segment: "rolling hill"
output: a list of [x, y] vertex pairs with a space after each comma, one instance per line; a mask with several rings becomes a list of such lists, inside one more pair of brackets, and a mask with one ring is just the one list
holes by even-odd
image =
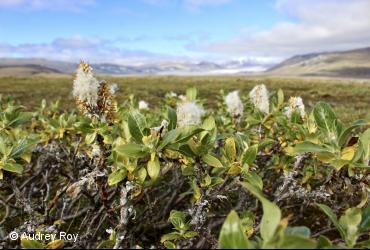
[[[236, 74], [287, 77], [328, 77], [347, 78], [370, 79], [370, 47], [366, 48], [337, 52], [332, 52], [314, 53], [294, 56], [276, 65], [270, 64], [262, 64], [254, 61], [242, 60], [227, 61], [222, 63], [216, 63], [207, 61], [195, 62], [170, 62], [154, 63], [138, 65], [126, 65], [106, 63], [92, 64], [95, 73], [103, 75], [229, 75]], [[19, 76], [24, 77], [34, 75], [70, 75], [74, 73], [78, 63], [35, 58], [0, 58], [0, 77], [5, 76]]]
[[268, 74], [282, 76], [319, 76], [328, 77], [351, 78], [370, 78], [370, 47], [365, 48], [347, 51], [335, 52], [315, 53], [303, 55], [299, 55], [292, 57], [269, 69], [266, 73]]
[[[97, 74], [108, 75], [216, 75], [225, 74], [246, 73], [263, 71], [272, 66], [271, 64], [263, 64], [246, 60], [240, 60], [236, 61], [230, 61], [222, 63], [217, 63], [205, 61], [195, 62], [167, 62], [136, 65], [124, 65], [107, 63], [91, 64], [94, 70]], [[42, 74], [72, 74], [76, 71], [77, 63], [34, 58], [2, 58], [0, 61], [0, 76], [26, 76]]]

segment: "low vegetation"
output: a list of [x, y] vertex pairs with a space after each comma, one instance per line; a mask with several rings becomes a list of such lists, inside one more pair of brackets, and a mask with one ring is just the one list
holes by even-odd
[[[109, 82], [115, 81], [117, 85], [99, 81], [93, 76], [89, 65], [81, 63], [74, 80], [63, 78], [16, 78], [2, 79], [2, 96], [0, 106], [0, 246], [6, 248], [20, 247], [27, 248], [289, 248], [369, 248], [370, 212], [369, 199], [370, 147], [370, 121], [365, 119], [348, 120], [354, 116], [368, 117], [369, 87], [365, 85], [334, 84], [325, 90], [321, 82], [296, 84], [296, 80], [276, 80], [254, 80], [239, 78], [188, 78], [166, 77], [140, 78], [108, 78]], [[57, 234], [62, 232], [79, 236], [76, 241], [63, 239], [33, 239], [27, 235], [39, 233], [43, 235]], [[13, 240], [14, 234], [24, 236]], [[60, 103], [50, 100], [62, 98]], [[13, 98], [20, 101], [24, 106], [19, 105]], [[327, 99], [334, 106], [322, 101]]]
[[[136, 98], [146, 100], [150, 105], [155, 106], [163, 102], [165, 94], [172, 91], [176, 93], [182, 93], [188, 88], [195, 86], [199, 91], [199, 97], [208, 99], [205, 104], [207, 108], [216, 108], [218, 99], [209, 97], [220, 96], [222, 90], [226, 93], [232, 90], [239, 89], [241, 93], [248, 93], [256, 84], [264, 84], [271, 90], [283, 89], [287, 96], [302, 96], [308, 109], [312, 109], [315, 103], [319, 101], [324, 101], [330, 104], [345, 123], [349, 123], [357, 118], [370, 119], [370, 82], [366, 82], [350, 80], [322, 79], [313, 78], [309, 79], [299, 78], [289, 78], [285, 79], [261, 77], [262, 78], [252, 78], [240, 76], [236, 76], [192, 77], [162, 76], [155, 76], [151, 77], [104, 77], [108, 82], [117, 83], [120, 90], [117, 94], [117, 101], [122, 102], [130, 98], [133, 94]], [[6, 77], [0, 78], [0, 93], [6, 96], [12, 96], [29, 110], [40, 105], [42, 100], [55, 101], [60, 100], [60, 107], [71, 110], [75, 107], [73, 97], [71, 93], [73, 78], [62, 76], [58, 77], [46, 76], [44, 77], [38, 76], [24, 78], [20, 77]]]

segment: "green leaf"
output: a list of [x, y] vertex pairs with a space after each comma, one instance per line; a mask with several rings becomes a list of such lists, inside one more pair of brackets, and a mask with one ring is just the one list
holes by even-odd
[[144, 131], [146, 124], [145, 117], [140, 113], [136, 111], [133, 111], [129, 114], [128, 119], [128, 127], [131, 135], [137, 143], [142, 143], [142, 138], [145, 136]]
[[332, 154], [329, 150], [322, 146], [317, 144], [315, 144], [309, 141], [302, 141], [304, 142], [299, 143], [293, 148], [293, 152], [297, 154], [300, 154], [308, 152], [315, 153], [330, 153]]
[[197, 232], [193, 231], [189, 231], [185, 233], [184, 236], [186, 238], [193, 238], [198, 236], [199, 234]]
[[19, 141], [17, 141], [17, 143], [13, 149], [12, 147], [12, 150], [10, 154], [11, 157], [16, 158], [27, 152], [31, 147], [32, 145], [37, 143], [38, 141], [38, 140], [34, 138], [32, 139], [22, 139]]
[[177, 114], [175, 110], [170, 107], [168, 107], [167, 112], [167, 117], [169, 121], [168, 129], [169, 131], [174, 129], [176, 128], [177, 120]]
[[95, 132], [91, 133], [90, 133], [86, 135], [85, 140], [86, 144], [92, 144], [94, 141], [97, 135], [97, 133]]
[[318, 246], [317, 245], [316, 241], [305, 237], [300, 235], [288, 235], [283, 238], [283, 241], [279, 246], [280, 249], [314, 249]]
[[283, 89], [279, 89], [277, 93], [278, 101], [278, 105], [281, 106], [284, 102], [284, 94], [282, 90]]
[[115, 240], [104, 240], [106, 241], [102, 241], [97, 247], [99, 249], [113, 249], [113, 248], [115, 244]]
[[41, 243], [35, 240], [24, 238], [21, 239], [21, 244], [22, 248], [27, 249], [43, 249], [44, 247], [45, 246]]
[[257, 172], [250, 172], [245, 175], [245, 177], [246, 181], [256, 187], [260, 190], [264, 189], [263, 188], [263, 183], [262, 179], [258, 174]]
[[6, 144], [8, 143], [6, 139], [8, 138], [4, 138], [0, 136], [0, 152], [2, 156], [10, 156], [12, 150], [13, 149]]
[[361, 209], [354, 207], [355, 208], [350, 208], [346, 210], [345, 214], [340, 218], [339, 222], [341, 226], [345, 229], [346, 235], [345, 239], [347, 244], [351, 247], [353, 247], [356, 243], [358, 236], [358, 227], [361, 222]]
[[334, 166], [337, 171], [338, 171], [347, 164], [348, 164], [348, 161], [342, 160], [333, 159], [329, 161], [332, 166]]
[[166, 241], [163, 243], [166, 249], [176, 249], [176, 245], [170, 241]]
[[21, 174], [23, 171], [23, 166], [19, 164], [15, 163], [5, 163], [2, 168], [2, 169], [7, 171], [16, 173]]
[[170, 144], [175, 144], [187, 142], [190, 138], [199, 133], [203, 131], [204, 131], [204, 129], [198, 128], [191, 126], [187, 126], [189, 127], [177, 128], [166, 133], [157, 149], [158, 152]]
[[352, 131], [357, 128], [361, 126], [367, 125], [369, 123], [364, 120], [359, 120], [355, 122], [354, 121], [353, 125], [346, 129], [340, 134], [338, 144], [341, 147], [345, 146], [345, 145], [347, 142]]
[[362, 219], [361, 223], [359, 227], [359, 230], [362, 232], [366, 232], [364, 231], [370, 230], [370, 205], [369, 205], [363, 210], [362, 215]]
[[212, 181], [211, 177], [207, 174], [203, 179], [201, 183], [201, 187], [208, 187], [210, 185]]
[[197, 89], [194, 87], [187, 89], [186, 92], [186, 96], [188, 101], [192, 101], [196, 100], [197, 96]]
[[193, 195], [195, 199], [196, 200], [198, 201], [201, 197], [201, 191], [197, 184], [197, 183], [196, 179], [193, 179], [190, 183], [191, 186], [193, 190]]
[[235, 211], [231, 211], [227, 217], [221, 229], [219, 237], [219, 248], [222, 249], [247, 249], [251, 248], [251, 245], [246, 236], [242, 227], [242, 225], [240, 219], [238, 215]]
[[[185, 156], [192, 157], [196, 157], [196, 156], [193, 152], [189, 145], [185, 144], [186, 145], [181, 145], [180, 147], [175, 149], [174, 147], [175, 152], [176, 151], [177, 151]], [[171, 147], [168, 148], [171, 149]]]
[[310, 229], [304, 226], [297, 226], [295, 227], [289, 227], [285, 230], [285, 234], [288, 235], [299, 235], [308, 238], [310, 237], [311, 233]]
[[216, 128], [216, 125], [215, 120], [213, 116], [210, 116], [206, 118], [203, 122], [202, 127], [204, 130], [208, 130], [208, 131], [212, 130]]
[[179, 233], [175, 232], [171, 233], [169, 233], [162, 236], [161, 239], [161, 243], [163, 243], [167, 241], [171, 241], [176, 240], [181, 238], [181, 235]]
[[317, 244], [318, 242], [317, 248], [320, 249], [331, 248], [332, 246], [332, 244], [330, 240], [326, 237], [322, 235], [320, 235], [318, 239], [318, 240]]
[[243, 166], [245, 164], [251, 165], [253, 163], [257, 156], [258, 150], [258, 145], [254, 145], [250, 147], [249, 147], [245, 153], [243, 154], [241, 162]]
[[336, 215], [333, 213], [332, 209], [324, 204], [317, 204], [317, 205], [329, 218], [335, 226], [339, 232], [342, 238], [345, 239], [345, 231], [343, 227], [340, 224], [338, 220]]
[[275, 143], [275, 140], [274, 140], [267, 138], [263, 140], [259, 143], [258, 148], [260, 150], [265, 148], [266, 147]]
[[201, 139], [201, 143], [202, 147], [201, 148], [202, 154], [207, 152], [213, 148], [215, 144], [215, 142], [217, 138], [217, 129], [214, 129], [210, 131], [204, 131], [199, 134], [199, 138]]
[[157, 151], [159, 151], [161, 150], [176, 139], [179, 134], [179, 131], [176, 129], [174, 129], [165, 134], [161, 142], [157, 148]]
[[117, 153], [122, 155], [125, 156], [136, 158], [140, 158], [145, 156], [149, 154], [149, 149], [144, 146], [136, 144], [132, 144], [130, 143], [128, 144], [127, 144], [116, 146], [115, 150]]
[[330, 105], [324, 102], [321, 102], [317, 103], [313, 110], [313, 113], [315, 120], [317, 126], [328, 133], [334, 132], [334, 128], [337, 118], [333, 110], [330, 106]]
[[361, 145], [364, 151], [364, 159], [367, 164], [370, 159], [370, 128], [368, 128], [360, 137], [359, 139], [361, 143]]
[[197, 134], [204, 131], [204, 129], [195, 127], [193, 126], [186, 126], [188, 127], [179, 128], [179, 132], [178, 136], [175, 140], [174, 143], [181, 143], [186, 142], [192, 137]]
[[185, 213], [181, 211], [173, 210], [172, 210], [170, 214], [169, 220], [173, 226], [174, 226], [176, 230], [181, 231], [187, 231], [189, 227], [185, 220], [186, 218]]
[[264, 196], [261, 190], [257, 187], [247, 182], [243, 182], [242, 185], [250, 192], [262, 203], [263, 209], [263, 215], [260, 228], [260, 231], [262, 239], [267, 243], [272, 240], [279, 225], [281, 218], [281, 212], [278, 206], [271, 202], [267, 199]]
[[223, 166], [221, 162], [214, 156], [210, 154], [207, 154], [202, 157], [202, 160], [210, 166], [217, 168], [223, 168]]
[[356, 246], [356, 248], [361, 249], [370, 249], [370, 239], [367, 240], [359, 242], [358, 243]]
[[127, 170], [125, 168], [121, 168], [123, 169], [120, 169], [111, 173], [108, 177], [108, 182], [109, 186], [112, 186], [120, 182], [126, 178], [127, 174]]

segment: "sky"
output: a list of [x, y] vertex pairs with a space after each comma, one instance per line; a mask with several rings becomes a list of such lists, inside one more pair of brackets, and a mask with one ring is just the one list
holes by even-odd
[[36, 57], [76, 62], [83, 59], [92, 62], [102, 62], [128, 64], [137, 64], [170, 61], [210, 61], [247, 60], [263, 63], [273, 63], [298, 54], [327, 51], [344, 50], [370, 46], [370, 0], [77, 0], [0, 0], [0, 57]]

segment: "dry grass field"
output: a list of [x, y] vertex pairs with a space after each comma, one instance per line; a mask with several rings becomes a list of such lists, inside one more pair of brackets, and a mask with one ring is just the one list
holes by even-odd
[[[316, 101], [326, 101], [332, 105], [343, 121], [348, 122], [358, 118], [366, 119], [370, 119], [370, 83], [366, 81], [316, 78], [285, 78], [263, 77], [227, 76], [182, 77], [176, 76], [128, 77], [106, 77], [102, 77], [110, 83], [117, 83], [119, 88], [118, 95], [118, 100], [121, 101], [128, 97], [130, 94], [134, 94], [137, 99], [143, 99], [153, 105], [161, 101], [164, 96], [167, 92], [173, 91], [177, 93], [182, 93], [189, 87], [194, 86], [198, 88], [202, 98], [207, 98], [209, 102], [204, 105], [214, 106], [221, 90], [227, 91], [238, 89], [241, 91], [241, 95], [247, 95], [248, 91], [257, 84], [264, 83], [272, 91], [282, 88], [287, 96], [302, 96], [307, 107], [311, 108]], [[60, 100], [62, 107], [68, 109], [72, 108], [74, 104], [73, 98], [71, 92], [73, 79], [72, 76], [48, 76], [14, 77], [4, 77], [0, 78], [0, 93], [4, 96], [12, 96], [23, 105], [30, 109], [40, 104], [41, 100], [44, 99], [55, 101]]]

